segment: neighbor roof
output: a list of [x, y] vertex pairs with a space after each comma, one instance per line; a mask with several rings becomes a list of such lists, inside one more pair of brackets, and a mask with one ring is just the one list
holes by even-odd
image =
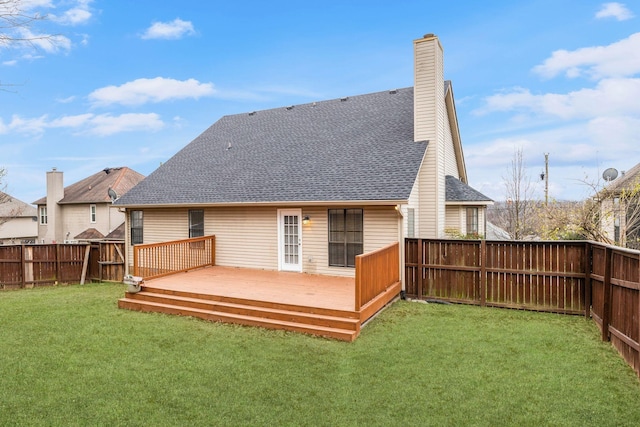
[[14, 198], [8, 194], [0, 191], [0, 217], [29, 217], [36, 216], [37, 211], [35, 207], [24, 202], [18, 199]]
[[447, 174], [445, 184], [446, 202], [483, 202], [482, 205], [493, 200], [469, 186], [453, 176]]
[[640, 163], [634, 166], [626, 172], [621, 172], [619, 177], [611, 182], [606, 188], [607, 191], [614, 192], [620, 192], [623, 190], [631, 190], [636, 185], [640, 182]]
[[408, 200], [427, 146], [427, 142], [414, 142], [413, 121], [413, 87], [396, 90], [228, 116], [224, 116], [119, 200], [117, 204], [130, 206], [147, 205], [250, 203], [325, 201], [403, 201]]
[[[63, 204], [98, 203], [111, 202], [107, 189], [112, 188], [119, 195], [123, 195], [138, 183], [144, 179], [143, 175], [127, 167], [119, 167], [115, 168], [106, 168], [99, 172], [73, 184], [64, 188], [64, 196], [58, 203]], [[34, 202], [33, 204], [40, 205], [46, 204], [46, 196]]]

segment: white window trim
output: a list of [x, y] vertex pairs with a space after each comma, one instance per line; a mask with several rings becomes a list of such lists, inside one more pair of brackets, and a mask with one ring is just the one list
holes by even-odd
[[48, 220], [47, 207], [45, 206], [41, 206], [39, 210], [39, 224], [42, 225], [46, 225], [48, 224]]
[[90, 223], [96, 223], [97, 221], [97, 208], [96, 204], [91, 204], [90, 207]]

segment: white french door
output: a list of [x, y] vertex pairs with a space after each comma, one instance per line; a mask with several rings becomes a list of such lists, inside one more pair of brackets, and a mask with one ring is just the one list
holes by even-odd
[[301, 209], [280, 209], [278, 212], [278, 235], [279, 245], [278, 249], [279, 263], [279, 270], [301, 272], [302, 270], [302, 246]]

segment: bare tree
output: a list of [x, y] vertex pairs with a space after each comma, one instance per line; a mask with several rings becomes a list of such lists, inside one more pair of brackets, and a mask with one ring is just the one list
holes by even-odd
[[524, 163], [522, 147], [515, 150], [509, 169], [503, 177], [505, 188], [506, 203], [501, 216], [502, 216], [500, 223], [496, 224], [504, 229], [508, 232], [512, 239], [519, 240], [534, 232], [532, 225], [532, 221], [539, 204], [533, 198], [534, 189]]
[[[27, 30], [37, 21], [45, 20], [47, 16], [36, 13], [28, 13], [23, 0], [0, 0], [0, 45], [7, 46], [16, 43], [28, 43], [33, 41], [34, 37], [20, 35], [25, 33], [21, 30]], [[35, 37], [36, 39], [42, 37]]]

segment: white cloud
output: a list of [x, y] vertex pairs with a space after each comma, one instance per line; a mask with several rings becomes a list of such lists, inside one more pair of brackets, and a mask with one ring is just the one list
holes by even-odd
[[7, 60], [9, 61], [4, 61], [2, 64], [6, 66], [12, 66], [16, 65], [18, 61], [16, 60]]
[[532, 113], [537, 115], [548, 116], [563, 120], [588, 119], [605, 116], [626, 115], [640, 115], [640, 78], [626, 78], [614, 79], [603, 79], [593, 88], [585, 88], [565, 94], [557, 94], [551, 93], [536, 95], [527, 89], [517, 88], [508, 93], [492, 95], [485, 99], [485, 106], [477, 110], [475, 114], [485, 114], [493, 112], [508, 112], [512, 111]]
[[144, 113], [130, 113], [117, 116], [113, 116], [109, 114], [104, 114], [93, 117], [90, 121], [87, 131], [88, 134], [100, 136], [107, 136], [117, 133], [137, 131], [157, 131], [163, 128], [164, 124], [158, 114], [152, 113], [142, 114]]
[[21, 38], [29, 40], [27, 45], [33, 46], [46, 52], [47, 53], [57, 53], [63, 51], [69, 51], [71, 48], [71, 40], [65, 36], [59, 35], [54, 35], [43, 33], [35, 33], [26, 28], [20, 28], [19, 33]]
[[106, 136], [124, 132], [143, 131], [150, 131], [155, 132], [166, 126], [157, 113], [137, 113], [123, 114], [116, 116], [109, 114], [97, 115], [90, 113], [76, 115], [64, 116], [51, 120], [45, 115], [33, 118], [23, 118], [15, 114], [7, 125], [0, 117], [0, 134], [15, 133], [36, 136], [43, 134], [49, 128], [64, 128], [73, 130], [75, 134], [102, 136]]
[[52, 0], [22, 0], [21, 5], [22, 9], [27, 11], [30, 10], [38, 8], [53, 8], [54, 6], [51, 1]]
[[88, 122], [95, 116], [93, 114], [87, 113], [88, 114], [83, 114], [71, 116], [64, 116], [60, 118], [53, 120], [48, 123], [47, 127], [57, 128], [61, 127], [66, 128], [77, 128], [83, 126]]
[[179, 18], [177, 18], [170, 22], [154, 22], [141, 36], [142, 39], [179, 39], [187, 35], [194, 35], [195, 31], [193, 25], [190, 21], [184, 21]]
[[140, 105], [150, 102], [155, 103], [177, 99], [183, 99], [190, 98], [197, 99], [204, 96], [213, 96], [216, 92], [212, 83], [201, 83], [194, 79], [190, 79], [183, 81], [159, 77], [151, 79], [143, 78], [128, 82], [120, 86], [109, 86], [98, 89], [89, 94], [89, 100], [95, 105], [109, 105], [113, 104], [130, 105]]
[[54, 15], [50, 15], [51, 19], [54, 21], [64, 25], [72, 25], [72, 26], [84, 24], [88, 22], [91, 19], [92, 15], [89, 5], [91, 4], [93, 0], [78, 0], [76, 4], [72, 7], [64, 12], [63, 14], [58, 16]]
[[74, 101], [76, 97], [72, 95], [66, 98], [59, 98], [55, 100], [58, 102], [64, 104], [70, 103]]
[[0, 118], [0, 134], [13, 133], [17, 133], [29, 135], [40, 135], [45, 127], [46, 127], [47, 115], [34, 118], [23, 118], [17, 115], [13, 115], [11, 120], [8, 124], [4, 124], [3, 120]]
[[610, 17], [614, 18], [619, 21], [622, 21], [630, 19], [634, 17], [634, 15], [624, 4], [615, 2], [608, 3], [603, 3], [601, 9], [596, 13], [595, 17], [598, 19], [608, 18]]
[[564, 72], [567, 77], [572, 78], [584, 75], [597, 79], [605, 77], [617, 77], [630, 76], [640, 72], [640, 33], [635, 33], [627, 38], [606, 46], [597, 46], [578, 49], [573, 51], [561, 50], [556, 51], [540, 65], [533, 68], [535, 72], [546, 78], [552, 78]]

